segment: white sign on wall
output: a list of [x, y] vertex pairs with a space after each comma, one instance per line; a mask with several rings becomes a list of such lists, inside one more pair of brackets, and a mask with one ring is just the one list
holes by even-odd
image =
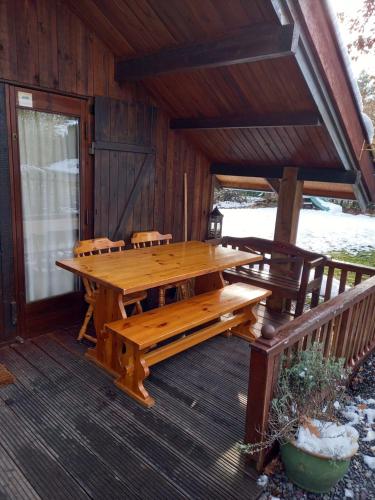
[[33, 106], [33, 98], [32, 93], [18, 91], [17, 93], [18, 101], [18, 105], [24, 107], [32, 108]]

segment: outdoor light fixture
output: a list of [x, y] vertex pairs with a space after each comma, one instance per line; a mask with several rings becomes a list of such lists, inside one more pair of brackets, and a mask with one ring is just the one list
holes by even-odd
[[209, 213], [208, 234], [208, 238], [211, 239], [221, 238], [222, 234], [223, 215], [216, 206], [210, 214]]

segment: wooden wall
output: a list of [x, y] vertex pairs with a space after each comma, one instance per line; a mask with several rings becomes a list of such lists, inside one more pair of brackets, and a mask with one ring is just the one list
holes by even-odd
[[[114, 80], [114, 56], [110, 49], [73, 14], [64, 2], [56, 0], [0, 0], [0, 80], [84, 97], [105, 96], [130, 101], [142, 101], [151, 104], [151, 98], [141, 86], [136, 84], [118, 85]], [[173, 233], [175, 241], [183, 238], [183, 173], [188, 172], [189, 194], [189, 238], [200, 239], [205, 237], [207, 215], [210, 207], [211, 182], [208, 159], [200, 152], [180, 133], [169, 130], [168, 115], [158, 111], [156, 127], [156, 167], [154, 201], [154, 228]]]

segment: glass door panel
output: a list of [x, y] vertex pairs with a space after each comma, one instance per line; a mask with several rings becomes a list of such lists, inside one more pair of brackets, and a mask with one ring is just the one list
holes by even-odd
[[17, 108], [17, 116], [20, 162], [22, 205], [22, 220], [23, 228], [26, 302], [28, 303], [71, 292], [77, 289], [78, 284], [73, 274], [58, 268], [54, 262], [59, 259], [70, 258], [75, 241], [79, 239], [79, 202], [80, 198], [79, 177], [79, 118], [33, 110]]

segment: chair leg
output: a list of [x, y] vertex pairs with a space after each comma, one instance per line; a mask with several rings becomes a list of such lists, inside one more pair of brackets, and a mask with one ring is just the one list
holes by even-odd
[[164, 287], [160, 287], [159, 290], [159, 307], [163, 307], [165, 304], [165, 292], [166, 292]]
[[143, 309], [140, 301], [138, 301], [135, 303], [135, 307], [137, 314], [141, 314], [143, 311]]
[[93, 314], [93, 311], [94, 309], [92, 304], [90, 304], [87, 311], [82, 325], [77, 338], [78, 341], [82, 340], [86, 335], [88, 324]]
[[181, 295], [182, 299], [188, 299], [189, 297], [188, 285], [184, 283], [180, 285]]

